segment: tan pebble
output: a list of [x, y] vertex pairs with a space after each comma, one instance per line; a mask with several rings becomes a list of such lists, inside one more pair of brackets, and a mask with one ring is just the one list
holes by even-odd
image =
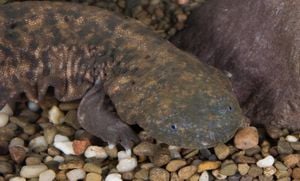
[[205, 161], [201, 162], [198, 166], [198, 171], [199, 173], [207, 170], [213, 170], [217, 169], [221, 166], [221, 162], [219, 161]]
[[59, 171], [56, 175], [56, 180], [59, 181], [66, 181], [67, 179], [67, 177], [65, 171]]
[[88, 146], [92, 145], [91, 144], [89, 140], [74, 140], [72, 144], [75, 155], [80, 155], [84, 153]]
[[170, 176], [168, 172], [169, 171], [164, 170], [166, 169], [158, 168], [152, 168], [150, 171], [149, 176], [150, 180], [153, 181], [169, 181]]
[[161, 148], [157, 150], [153, 157], [153, 163], [158, 167], [160, 167], [167, 164], [171, 160], [171, 156], [169, 151], [168, 148]]
[[223, 160], [229, 156], [230, 152], [230, 150], [228, 146], [223, 143], [219, 143], [215, 148], [214, 146], [214, 151], [219, 160]]
[[84, 171], [89, 172], [91, 172], [99, 174], [103, 173], [102, 172], [102, 170], [101, 165], [96, 164], [98, 163], [85, 163], [83, 167]]
[[41, 158], [36, 157], [32, 156], [28, 157], [27, 157], [25, 161], [26, 165], [37, 165], [41, 163]]
[[62, 124], [64, 120], [63, 117], [64, 119], [64, 113], [56, 106], [54, 106], [49, 110], [48, 115], [49, 113], [48, 117], [51, 123], [52, 122], [54, 124]]
[[288, 155], [282, 158], [283, 163], [288, 167], [293, 167], [298, 163], [300, 162], [300, 154], [291, 154], [289, 155]]
[[258, 145], [259, 137], [257, 129], [254, 127], [247, 127], [239, 130], [236, 134], [234, 138], [234, 142], [235, 146], [239, 149], [248, 149]]
[[[200, 181], [199, 178], [200, 180], [200, 175], [199, 174], [195, 174], [193, 175], [187, 180], [192, 181]], [[202, 172], [201, 176], [204, 172], [205, 172], [207, 171], [205, 171], [203, 172]]]
[[186, 165], [188, 163], [184, 160], [172, 160], [167, 164], [166, 169], [170, 172], [174, 172], [178, 170], [180, 168]]
[[289, 169], [282, 163], [283, 162], [278, 161], [276, 161], [274, 165], [278, 170], [284, 170], [285, 171]]
[[292, 177], [295, 179], [300, 179], [300, 168], [298, 167], [296, 168], [294, 168], [292, 172]]
[[248, 176], [249, 175], [253, 177], [256, 177], [260, 175], [262, 175], [263, 171], [262, 168], [260, 168], [254, 165], [252, 165], [249, 170], [248, 172]]
[[275, 175], [277, 179], [286, 178], [286, 177], [290, 177], [290, 175], [289, 171], [282, 171], [280, 170], [276, 172]]
[[117, 158], [118, 152], [117, 147], [116, 146], [110, 147], [111, 146], [107, 146], [105, 147], [104, 148], [104, 149], [107, 154], [110, 158]]
[[59, 169], [62, 170], [72, 169], [83, 168], [83, 165], [85, 163], [81, 160], [69, 160], [65, 162], [59, 164]]
[[131, 172], [126, 172], [122, 173], [122, 178], [125, 180], [131, 180], [135, 177], [134, 176], [133, 172], [129, 171]]
[[238, 164], [238, 170], [241, 175], [246, 175], [248, 172], [250, 168], [251, 167], [247, 164], [245, 163], [243, 164]]
[[152, 163], [144, 163], [139, 166], [143, 169], [147, 169], [148, 170], [156, 166]]
[[190, 166], [186, 166], [182, 168], [178, 171], [178, 175], [180, 179], [187, 179], [191, 177], [192, 175], [196, 173], [197, 169], [197, 167], [193, 165], [188, 165]]
[[96, 173], [88, 173], [86, 176], [85, 180], [88, 181], [100, 181], [102, 179], [101, 175], [100, 175]]
[[133, 152], [135, 155], [142, 156], [153, 156], [154, 154], [155, 149], [155, 145], [151, 143], [147, 142], [141, 142], [141, 143], [134, 147]]
[[[289, 177], [283, 177], [279, 179], [276, 180], [279, 181], [291, 181], [291, 178]], [[298, 180], [294, 180], [292, 181], [296, 181]]]
[[141, 169], [135, 173], [134, 177], [138, 179], [147, 180], [149, 179], [149, 170], [147, 169]]
[[268, 177], [269, 177], [275, 174], [277, 170], [276, 169], [274, 166], [272, 166], [264, 168], [263, 174]]
[[227, 178], [227, 176], [220, 173], [220, 170], [213, 170], [212, 173], [213, 176], [219, 180], [223, 180]]
[[176, 172], [172, 172], [171, 175], [170, 181], [181, 181], [179, 178], [178, 174]]

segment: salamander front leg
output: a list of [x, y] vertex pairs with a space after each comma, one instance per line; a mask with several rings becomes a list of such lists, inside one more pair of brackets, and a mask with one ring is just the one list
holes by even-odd
[[88, 91], [81, 101], [78, 110], [78, 120], [82, 127], [92, 134], [111, 144], [115, 144], [119, 143], [126, 149], [130, 149], [133, 145], [135, 143], [139, 140], [137, 136], [130, 127], [130, 126], [121, 121], [117, 116], [107, 110], [105, 110], [103, 106], [105, 94], [101, 85], [96, 85]]

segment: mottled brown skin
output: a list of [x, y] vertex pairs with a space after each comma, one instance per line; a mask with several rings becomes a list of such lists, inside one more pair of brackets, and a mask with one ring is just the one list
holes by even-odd
[[249, 1], [235, 0], [209, 0], [202, 6], [194, 10], [190, 18], [186, 29], [175, 36], [172, 41], [179, 47], [196, 55], [200, 60], [232, 74], [232, 82], [234, 91], [242, 107], [246, 114], [256, 125], [261, 124], [267, 127], [272, 126], [288, 128], [294, 130], [300, 130], [300, 70], [300, 1], [288, 0], [253, 0]]
[[[112, 144], [119, 143], [127, 149], [138, 139], [129, 126], [136, 123], [158, 140], [170, 144], [190, 148], [200, 148], [211, 147], [218, 143], [227, 141], [241, 125], [243, 118], [238, 104], [232, 93], [229, 81], [221, 72], [216, 69], [201, 63], [194, 57], [181, 51], [134, 20], [128, 19], [98, 8], [65, 3], [35, 2], [23, 2], [0, 6], [0, 70], [1, 74], [0, 91], [1, 106], [21, 92], [25, 92], [30, 100], [38, 102], [43, 98], [48, 87], [52, 86], [55, 90], [55, 97], [62, 101], [68, 101], [82, 98], [78, 111], [78, 119], [83, 128], [95, 135]], [[118, 116], [106, 110], [103, 106], [104, 95], [108, 95], [117, 110]]]

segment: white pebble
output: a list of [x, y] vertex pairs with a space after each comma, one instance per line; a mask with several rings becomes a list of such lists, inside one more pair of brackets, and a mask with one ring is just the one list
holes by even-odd
[[54, 142], [65, 142], [70, 141], [68, 137], [63, 135], [57, 134], [56, 134], [54, 138]]
[[39, 177], [39, 181], [53, 181], [55, 179], [56, 175], [56, 174], [53, 170], [49, 169], [45, 171], [41, 173], [40, 173]]
[[70, 171], [66, 174], [69, 181], [75, 181], [80, 180], [85, 178], [86, 174], [84, 170], [80, 169], [74, 169]]
[[34, 178], [39, 176], [39, 174], [48, 169], [46, 165], [42, 164], [38, 164], [40, 165], [27, 165], [22, 167], [20, 172], [20, 176], [27, 178]]
[[59, 155], [57, 155], [53, 158], [53, 162], [54, 161], [61, 163], [64, 162], [65, 159], [63, 159], [65, 158]]
[[131, 158], [131, 152], [125, 151], [119, 151], [117, 155], [118, 157], [119, 162], [120, 160], [125, 159]]
[[209, 176], [207, 171], [204, 171], [200, 176], [199, 181], [209, 181]]
[[2, 127], [6, 126], [9, 120], [9, 115], [5, 113], [1, 112], [0, 113], [0, 127]]
[[40, 136], [38, 137], [37, 137], [33, 139], [29, 142], [29, 148], [32, 149], [43, 147], [45, 147], [46, 150], [48, 146], [48, 144], [44, 136]]
[[0, 111], [0, 113], [5, 113], [10, 116], [14, 115], [13, 114], [13, 111], [9, 105], [7, 103]]
[[258, 161], [256, 162], [258, 163], [256, 163], [258, 167], [264, 168], [269, 167], [273, 165], [275, 160], [273, 156], [269, 155], [268, 156]]
[[9, 147], [16, 146], [22, 146], [23, 148], [24, 144], [24, 140], [18, 137], [16, 137], [12, 139], [9, 144]]
[[38, 104], [31, 101], [28, 102], [28, 107], [30, 110], [35, 112], [39, 110], [40, 108]]
[[9, 181], [26, 181], [26, 179], [22, 177], [12, 177], [14, 178], [10, 178]]
[[73, 154], [71, 155], [75, 155], [75, 153], [73, 147], [73, 142], [69, 141], [64, 141], [66, 142], [54, 142], [53, 146], [54, 144], [54, 148], [55, 147], [61, 151], [65, 154], [68, 155]]
[[292, 135], [288, 135], [286, 138], [287, 141], [290, 142], [297, 142], [298, 140], [298, 138], [297, 137]]
[[105, 181], [122, 181], [121, 176], [121, 175], [117, 173], [113, 173], [108, 175], [107, 176], [105, 179]]
[[131, 171], [135, 169], [137, 165], [137, 161], [136, 158], [132, 157], [134, 158], [129, 158], [121, 159], [118, 164], [117, 167], [116, 167], [119, 172], [124, 173], [122, 172], [127, 172]]
[[46, 156], [43, 160], [44, 163], [46, 163], [50, 161], [53, 161], [53, 157], [52, 157], [48, 155], [49, 156]]
[[50, 122], [52, 122], [54, 124], [62, 124], [64, 119], [64, 113], [60, 110], [59, 109], [57, 106], [53, 106], [49, 111], [48, 114]]
[[107, 158], [108, 155], [107, 154], [105, 151], [106, 150], [102, 147], [96, 146], [89, 146], [86, 150], [84, 154], [86, 158], [89, 158], [93, 157], [103, 159]]

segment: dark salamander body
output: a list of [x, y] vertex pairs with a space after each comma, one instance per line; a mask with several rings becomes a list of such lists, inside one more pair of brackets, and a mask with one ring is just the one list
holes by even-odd
[[[92, 7], [68, 3], [40, 2], [22, 2], [0, 6], [0, 100], [1, 108], [8, 101], [24, 91], [31, 101], [37, 102], [42, 100], [49, 86], [55, 87], [55, 97], [61, 101], [66, 101], [82, 99], [78, 109], [78, 119], [83, 128], [111, 144], [119, 143], [129, 149], [138, 138], [128, 125], [138, 124], [156, 139], [169, 144], [191, 148], [202, 148], [214, 146], [215, 144], [229, 140], [241, 125], [243, 118], [238, 104], [232, 93], [229, 80], [218, 70], [199, 62], [192, 56], [179, 50], [165, 40], [158, 37], [152, 32], [136, 21], [119, 16], [111, 12]], [[117, 110], [118, 116], [114, 115], [102, 107], [104, 95], [108, 95]]]

